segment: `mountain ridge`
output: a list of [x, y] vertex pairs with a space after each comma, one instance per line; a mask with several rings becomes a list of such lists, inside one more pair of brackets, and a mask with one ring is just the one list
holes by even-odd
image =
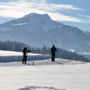
[[90, 49], [90, 36], [89, 36], [79, 29], [79, 28], [67, 25], [65, 25], [61, 23], [54, 21], [46, 14], [40, 14], [32, 13], [27, 15], [22, 18], [21, 18], [14, 20], [1, 24], [0, 25], [0, 39], [3, 40], [11, 40], [23, 42], [32, 46], [37, 47], [41, 47], [45, 45], [50, 47], [53, 43], [54, 44], [58, 47], [63, 48], [68, 50], [75, 49], [77, 51], [89, 51]]

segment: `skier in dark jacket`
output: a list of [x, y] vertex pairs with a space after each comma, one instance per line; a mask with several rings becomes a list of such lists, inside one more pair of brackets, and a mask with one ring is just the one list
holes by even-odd
[[55, 55], [57, 50], [54, 44], [51, 49], [51, 61], [54, 62], [55, 60]]
[[26, 64], [27, 58], [27, 53], [30, 52], [32, 52], [26, 48], [28, 47], [24, 47], [22, 51], [23, 53], [23, 55], [22, 64]]

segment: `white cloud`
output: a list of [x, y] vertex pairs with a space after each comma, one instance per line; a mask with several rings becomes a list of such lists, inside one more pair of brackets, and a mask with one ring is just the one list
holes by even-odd
[[66, 16], [62, 14], [56, 13], [48, 13], [51, 17], [54, 21], [55, 20], [60, 21], [58, 20], [62, 21], [66, 21], [79, 22], [84, 22], [82, 20], [68, 16]]
[[30, 2], [42, 3], [43, 2], [44, 3], [48, 1], [46, 0], [20, 0], [18, 1]]
[[80, 15], [78, 16], [90, 19], [90, 16], [86, 15]]
[[85, 24], [86, 23], [90, 23], [90, 16], [88, 15], [78, 15], [83, 18], [85, 19], [83, 20]]
[[[60, 21], [69, 21], [78, 22], [82, 22], [82, 20], [69, 16], [64, 15], [60, 13], [60, 10], [81, 10], [79, 11], [84, 10], [79, 8], [78, 8], [71, 5], [67, 5], [55, 4], [50, 4], [46, 3], [46, 0], [40, 0], [38, 3], [38, 0], [19, 0], [15, 2], [4, 3], [0, 3], [0, 16], [5, 17], [9, 17], [18, 18], [22, 17], [27, 14], [30, 13], [34, 13], [32, 12], [37, 13], [43, 14], [46, 13], [50, 15], [52, 19]], [[58, 11], [59, 9], [59, 13]]]
[[87, 21], [90, 23], [90, 20]]

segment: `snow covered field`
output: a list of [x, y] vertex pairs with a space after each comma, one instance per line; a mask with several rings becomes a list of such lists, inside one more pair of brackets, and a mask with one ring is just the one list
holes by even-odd
[[[3, 62], [1, 63], [6, 62], [21, 62], [23, 57], [23, 53], [21, 52], [10, 51], [6, 51], [0, 50], [0, 62]], [[37, 60], [49, 59], [50, 57], [50, 55], [46, 55], [34, 53], [28, 53], [28, 59], [27, 57], [28, 61]]]
[[[73, 62], [69, 60], [57, 59], [56, 62], [51, 62], [50, 59], [49, 60], [39, 61], [35, 61], [35, 66], [32, 66], [32, 62], [28, 62], [28, 64], [26, 65], [22, 65], [21, 62], [2, 63], [0, 65], [0, 90], [90, 90], [90, 63], [86, 63], [75, 61], [73, 61]], [[52, 87], [54, 88], [51, 88]], [[23, 89], [20, 89], [21, 88]]]
[[46, 59], [44, 60], [39, 60], [34, 62], [34, 67], [33, 65], [33, 61], [27, 61], [29, 62], [25, 65], [20, 62], [12, 62], [0, 63], [0, 90], [90, 90], [90, 63], [87, 63], [78, 61], [74, 61], [62, 59], [56, 59], [56, 61], [52, 63], [50, 59]]

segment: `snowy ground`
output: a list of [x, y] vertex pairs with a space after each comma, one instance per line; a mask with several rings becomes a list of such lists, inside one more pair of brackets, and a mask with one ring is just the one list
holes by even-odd
[[[23, 57], [23, 53], [21, 52], [10, 51], [6, 51], [0, 50], [0, 63], [7, 62], [21, 62]], [[37, 60], [49, 59], [50, 57], [50, 55], [46, 55], [34, 53], [28, 53], [28, 59], [27, 57], [28, 61]]]
[[90, 63], [81, 62], [79, 61], [60, 59], [56, 59], [56, 61], [52, 63], [50, 59], [45, 59], [47, 60], [42, 60], [34, 61], [34, 67], [33, 65], [33, 61], [28, 61], [26, 65], [22, 64], [19, 60], [19, 62], [12, 62], [0, 63], [0, 90], [90, 90]]
[[[24, 54], [21, 52], [9, 51], [0, 50], [0, 56], [22, 56]], [[30, 53], [27, 55], [33, 55], [31, 56], [39, 55], [43, 55], [41, 54]]]
[[0, 66], [0, 90], [90, 90], [90, 63], [85, 63], [77, 61], [73, 61], [69, 60], [68, 61], [63, 59], [56, 59], [56, 62], [51, 62], [50, 59], [49, 60], [39, 61], [35, 61], [35, 66], [32, 65], [33, 62], [32, 61], [25, 65], [23, 64], [22, 66], [21, 62], [17, 62], [1, 63]]

